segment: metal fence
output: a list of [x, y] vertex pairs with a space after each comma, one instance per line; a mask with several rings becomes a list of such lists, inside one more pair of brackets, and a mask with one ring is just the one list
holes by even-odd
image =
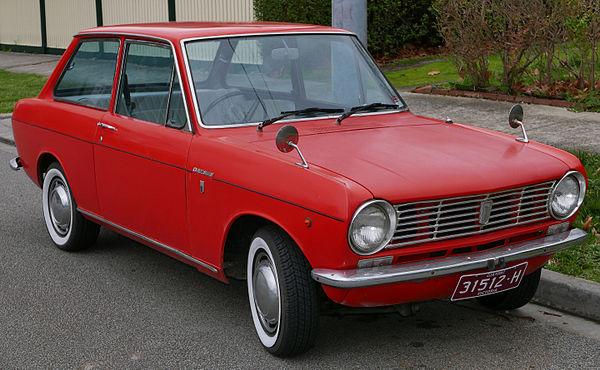
[[4, 50], [27, 51], [47, 53], [61, 53], [69, 44], [73, 35], [84, 29], [105, 25], [132, 23], [174, 21], [230, 21], [245, 22], [254, 20], [253, 0], [0, 0], [0, 48]]

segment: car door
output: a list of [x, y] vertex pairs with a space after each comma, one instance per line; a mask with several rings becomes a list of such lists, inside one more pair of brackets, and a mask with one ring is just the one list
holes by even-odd
[[66, 173], [79, 209], [91, 212], [98, 212], [99, 208], [97, 197], [93, 161], [93, 143], [98, 123], [109, 108], [115, 77], [120, 45], [120, 38], [90, 37], [76, 40], [77, 44], [57, 81], [53, 91], [53, 101], [40, 106], [37, 113], [50, 126], [41, 142], [45, 151], [54, 152]]
[[192, 135], [180, 87], [179, 75], [171, 46], [164, 43], [133, 40], [127, 40], [124, 46], [122, 66], [114, 111], [106, 114], [98, 124], [95, 149], [95, 166], [98, 195], [102, 217], [118, 227], [157, 246], [185, 250], [187, 245], [186, 220], [186, 162]]

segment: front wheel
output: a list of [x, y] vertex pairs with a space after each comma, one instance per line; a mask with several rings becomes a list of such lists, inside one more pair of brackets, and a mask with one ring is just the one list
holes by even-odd
[[77, 207], [62, 167], [56, 162], [50, 165], [45, 173], [42, 190], [42, 198], [43, 212], [47, 230], [53, 242], [59, 249], [72, 251], [82, 249], [94, 243], [99, 233], [99, 225], [92, 222], [86, 219], [77, 211]]
[[248, 255], [247, 268], [247, 284], [252, 317], [256, 331], [264, 347], [271, 353], [278, 356], [287, 356], [297, 354], [305, 351], [313, 344], [317, 329], [318, 314], [317, 310], [318, 304], [317, 286], [310, 276], [310, 265], [296, 245], [286, 233], [274, 226], [267, 226], [257, 231], [253, 237]]
[[518, 287], [505, 292], [482, 297], [478, 298], [479, 303], [488, 308], [496, 310], [511, 310], [519, 308], [528, 303], [532, 299], [536, 292], [540, 280], [541, 272], [541, 267], [538, 270], [524, 277], [521, 283]]

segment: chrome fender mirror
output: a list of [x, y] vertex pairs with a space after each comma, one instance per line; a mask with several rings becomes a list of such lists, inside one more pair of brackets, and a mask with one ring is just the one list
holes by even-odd
[[529, 140], [522, 122], [523, 118], [523, 109], [521, 105], [517, 104], [510, 109], [509, 116], [509, 123], [512, 128], [516, 128], [521, 127], [523, 136], [522, 138], [516, 138], [517, 141], [525, 143], [529, 143]]
[[276, 136], [276, 145], [279, 150], [284, 153], [288, 153], [294, 149], [297, 151], [303, 163], [295, 163], [304, 168], [309, 168], [307, 163], [297, 144], [298, 144], [299, 137], [297, 129], [291, 125], [286, 125], [281, 128], [278, 132]]

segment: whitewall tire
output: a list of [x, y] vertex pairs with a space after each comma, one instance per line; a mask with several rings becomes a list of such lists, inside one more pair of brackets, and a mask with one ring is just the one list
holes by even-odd
[[316, 335], [318, 320], [318, 301], [317, 286], [310, 276], [310, 265], [297, 246], [285, 232], [274, 226], [266, 226], [257, 231], [251, 242], [247, 262], [247, 280], [249, 300], [254, 327], [262, 344], [267, 351], [278, 356], [288, 356], [306, 351], [313, 343]]
[[68, 250], [77, 250], [82, 249], [94, 243], [98, 235], [99, 229], [98, 225], [86, 219], [77, 211], [77, 207], [68, 182], [61, 166], [55, 162], [49, 166], [44, 175], [44, 179], [42, 189], [42, 205], [44, 218], [47, 230], [53, 242], [59, 249]]

